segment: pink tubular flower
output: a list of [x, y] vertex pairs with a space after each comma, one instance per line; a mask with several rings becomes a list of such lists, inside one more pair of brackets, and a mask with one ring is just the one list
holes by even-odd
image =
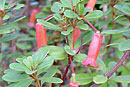
[[86, 8], [90, 8], [90, 11], [88, 12], [92, 12], [95, 6], [96, 2], [96, 0], [89, 0], [86, 6]]
[[90, 44], [88, 52], [88, 57], [81, 63], [85, 65], [86, 68], [87, 66], [88, 65], [92, 65], [90, 66], [98, 67], [97, 63], [96, 60], [97, 62], [97, 57], [99, 53], [101, 45], [102, 39], [102, 33], [101, 35], [99, 31], [95, 32], [97, 33], [94, 33], [92, 40]]
[[42, 24], [38, 23], [36, 25], [36, 34], [37, 48], [37, 52], [39, 48], [43, 46], [47, 45], [47, 39], [46, 28], [44, 28], [44, 26]]
[[29, 21], [28, 26], [33, 27], [34, 27], [36, 19], [36, 15], [38, 11], [37, 9], [33, 9], [31, 13]]
[[73, 48], [74, 50], [75, 43], [78, 38], [80, 35], [80, 29], [78, 29], [77, 25], [74, 29], [73, 33], [72, 34], [73, 44]]

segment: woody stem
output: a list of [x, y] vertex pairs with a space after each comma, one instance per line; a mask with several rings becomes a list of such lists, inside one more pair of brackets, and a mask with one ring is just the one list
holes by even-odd
[[88, 23], [91, 27], [92, 28], [97, 32], [98, 31], [87, 19], [83, 18], [82, 19], [82, 20]]
[[[130, 54], [130, 50], [129, 50], [127, 51], [126, 51], [122, 57], [117, 63], [110, 71], [111, 72], [108, 72], [105, 76], [108, 78], [113, 75], [113, 73], [117, 71], [118, 68], [122, 65], [124, 61], [126, 61], [128, 57]], [[94, 84], [90, 87], [97, 87], [102, 84]]]

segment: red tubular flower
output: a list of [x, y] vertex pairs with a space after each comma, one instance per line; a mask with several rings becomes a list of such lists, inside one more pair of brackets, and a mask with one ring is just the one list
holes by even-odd
[[69, 87], [79, 87], [79, 84], [76, 82], [70, 82], [69, 85]]
[[92, 40], [90, 44], [88, 52], [88, 57], [81, 63], [85, 65], [86, 68], [88, 64], [89, 65], [96, 67], [98, 66], [96, 61], [97, 59], [97, 57], [99, 53], [102, 40], [102, 33], [101, 35], [99, 31], [96, 31], [98, 32], [94, 33]]
[[47, 39], [46, 28], [44, 28], [44, 26], [42, 24], [38, 23], [36, 25], [36, 39], [38, 48], [36, 49], [38, 49], [43, 46], [47, 45]]
[[37, 9], [33, 9], [31, 13], [29, 21], [28, 26], [33, 27], [34, 27], [36, 19], [36, 15], [38, 11]]
[[88, 12], [92, 12], [95, 6], [96, 2], [96, 0], [89, 0], [86, 6], [86, 8], [90, 8], [90, 11]]
[[80, 29], [78, 29], [77, 25], [74, 29], [73, 33], [72, 34], [73, 44], [73, 48], [74, 50], [75, 43], [78, 38], [80, 35]]

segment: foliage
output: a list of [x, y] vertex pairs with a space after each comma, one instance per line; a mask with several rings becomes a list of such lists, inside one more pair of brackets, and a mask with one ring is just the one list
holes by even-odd
[[[0, 86], [5, 87], [33, 87], [31, 86], [40, 87], [57, 87], [61, 85], [65, 87], [68, 87], [69, 83], [69, 80], [73, 82], [73, 77], [72, 75], [74, 67], [75, 75], [75, 81], [82, 87], [89, 87], [94, 84], [100, 84], [100, 87], [130, 87], [130, 78], [130, 66], [129, 57], [124, 60], [121, 60], [124, 56], [126, 52], [129, 52], [130, 48], [130, 3], [126, 0], [97, 0], [95, 8], [91, 13], [89, 8], [85, 8], [89, 0], [71, 0], [53, 0], [18, 0], [0, 0], [0, 53]], [[82, 62], [88, 55], [88, 49], [94, 33], [94, 28], [95, 28], [102, 33], [103, 37], [99, 54], [97, 60], [98, 67], [94, 67], [90, 66], [85, 67]], [[35, 25], [36, 23], [32, 26], [29, 25], [31, 13], [30, 8], [31, 10], [36, 9], [37, 11], [36, 18], [34, 21], [42, 24], [47, 31], [47, 46], [43, 46], [39, 49], [37, 49], [37, 40], [35, 32]], [[75, 27], [78, 27], [80, 36], [78, 37], [73, 37]], [[117, 65], [122, 62], [118, 69], [114, 71], [113, 68], [117, 66]], [[108, 73], [113, 72], [111, 76], [107, 76]], [[75, 43], [74, 43], [73, 39], [76, 38]], [[89, 21], [87, 22], [83, 20]]]

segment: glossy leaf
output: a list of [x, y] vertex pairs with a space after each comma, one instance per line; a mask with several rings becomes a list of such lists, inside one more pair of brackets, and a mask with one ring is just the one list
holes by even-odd
[[79, 14], [82, 15], [84, 12], [84, 4], [80, 2], [78, 5]]
[[6, 0], [0, 0], [0, 10], [4, 10], [4, 8]]
[[43, 21], [42, 19], [38, 19], [37, 21], [44, 25], [46, 27], [51, 30], [61, 31], [61, 28], [56, 25], [53, 24], [49, 22]]
[[17, 38], [19, 36], [16, 34], [5, 34], [7, 35], [3, 35], [1, 39], [0, 37], [0, 43], [9, 41]]
[[54, 59], [58, 60], [65, 59], [66, 58], [66, 54], [64, 49], [60, 47], [56, 46], [45, 46], [40, 49], [38, 50], [49, 50], [49, 56], [53, 56], [54, 58]]
[[123, 6], [119, 5], [115, 5], [114, 7], [120, 10], [124, 13], [130, 15], [130, 4], [128, 3], [124, 4]]
[[82, 62], [87, 56], [88, 55], [80, 53], [74, 56], [74, 60], [78, 62]]
[[65, 46], [64, 48], [66, 52], [67, 53], [71, 55], [75, 55], [75, 50], [71, 50], [69, 46]]
[[8, 66], [12, 69], [18, 71], [24, 71], [28, 70], [28, 69], [25, 65], [17, 63], [12, 63]]
[[44, 59], [42, 63], [39, 65], [37, 69], [39, 70], [47, 67], [48, 68], [52, 65], [54, 61], [54, 57], [50, 56], [48, 56], [48, 57]]
[[28, 86], [32, 83], [32, 79], [28, 78], [29, 79], [25, 79], [16, 83], [14, 87], [30, 87]]
[[103, 16], [103, 12], [99, 10], [95, 10], [91, 12], [84, 17], [88, 20], [94, 20], [99, 18]]
[[121, 51], [123, 51], [130, 50], [130, 39], [128, 40], [126, 40], [122, 42], [118, 45], [118, 49]]
[[80, 22], [77, 26], [80, 28], [78, 29], [86, 30], [90, 30], [88, 25], [86, 24], [80, 24]]
[[80, 73], [81, 74], [76, 74], [76, 82], [80, 83], [78, 84], [80, 85], [84, 85], [88, 84], [92, 82], [93, 78], [90, 74]]
[[2, 79], [6, 81], [13, 82], [17, 82], [23, 80], [30, 77], [28, 77], [28, 76], [24, 74], [14, 73], [8, 73], [4, 75], [3, 75]]
[[53, 12], [60, 13], [60, 12], [62, 5], [61, 3], [57, 2], [56, 2], [52, 5], [51, 9]]
[[40, 79], [42, 82], [43, 84], [44, 82], [51, 83], [62, 83], [63, 82], [60, 78], [52, 77], [41, 77]]
[[70, 10], [65, 10], [64, 15], [69, 18], [77, 18], [79, 16], [77, 14]]
[[96, 84], [106, 83], [105, 82], [107, 81], [107, 77], [106, 77], [102, 75], [98, 75], [94, 77], [93, 80]]
[[110, 30], [106, 30], [100, 33], [106, 35], [113, 34], [117, 34], [126, 32], [130, 31], [130, 29], [129, 28], [126, 28], [122, 29], [118, 29]]
[[10, 33], [14, 31], [19, 30], [19, 28], [17, 24], [13, 23], [8, 23], [10, 24], [5, 24], [1, 26], [0, 27], [0, 34], [5, 34]]
[[24, 50], [31, 49], [31, 45], [26, 42], [22, 43], [16, 43], [16, 46], [19, 48]]
[[71, 33], [68, 31], [62, 31], [61, 34], [64, 35], [69, 35]]
[[129, 80], [130, 76], [130, 75], [124, 75], [120, 76], [113, 77], [109, 80], [116, 82], [125, 83], [130, 83], [130, 78]]

